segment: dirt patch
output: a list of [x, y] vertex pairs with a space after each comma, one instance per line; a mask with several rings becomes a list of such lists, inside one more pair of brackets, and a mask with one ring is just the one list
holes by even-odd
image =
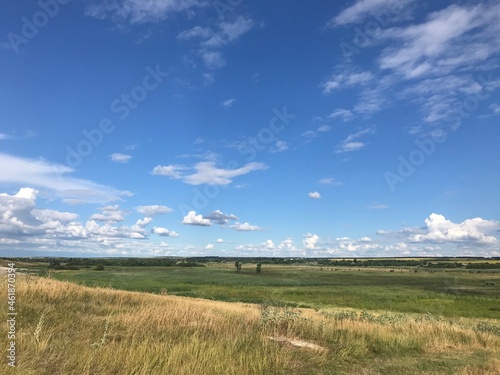
[[269, 340], [270, 339], [279, 343], [280, 344], [286, 344], [301, 348], [304, 348], [319, 351], [327, 351], [327, 349], [319, 345], [309, 342], [297, 339], [293, 339], [282, 336], [269, 336]]

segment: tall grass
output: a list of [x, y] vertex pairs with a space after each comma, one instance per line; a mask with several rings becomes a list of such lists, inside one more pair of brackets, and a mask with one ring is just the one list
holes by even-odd
[[[500, 339], [492, 322], [465, 319], [452, 323], [440, 319], [392, 318], [388, 315], [385, 321], [368, 313], [321, 313], [316, 311], [232, 303], [86, 287], [51, 279], [20, 275], [17, 284], [17, 368], [9, 369], [4, 362], [1, 373], [46, 375], [69, 374], [127, 374], [187, 374], [191, 375], [230, 374], [419, 374], [437, 373], [469, 375], [478, 374], [499, 375]], [[6, 285], [3, 279], [0, 288], [0, 312], [5, 316], [7, 306]], [[295, 345], [296, 340], [318, 345], [323, 351]], [[0, 325], [0, 337], [7, 343], [7, 324]]]

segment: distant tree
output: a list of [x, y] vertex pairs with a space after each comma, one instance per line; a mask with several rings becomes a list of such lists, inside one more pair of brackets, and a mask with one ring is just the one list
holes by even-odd
[[105, 269], [103, 265], [100, 264], [96, 266], [95, 269], [95, 270], [100, 271], [104, 271]]
[[257, 273], [261, 273], [261, 269], [262, 265], [263, 264], [259, 263], [256, 265], [256, 271]]
[[241, 271], [242, 264], [238, 261], [235, 261], [235, 264], [236, 270], [239, 274]]

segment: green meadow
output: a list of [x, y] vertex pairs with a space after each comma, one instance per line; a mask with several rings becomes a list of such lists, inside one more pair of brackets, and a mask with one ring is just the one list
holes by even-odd
[[322, 309], [348, 308], [407, 313], [427, 313], [449, 317], [470, 317], [500, 319], [500, 272], [496, 270], [469, 271], [463, 270], [421, 270], [409, 268], [339, 268], [295, 265], [263, 265], [261, 274], [255, 271], [255, 264], [244, 264], [241, 273], [236, 272], [233, 264], [212, 263], [204, 267], [134, 267], [114, 266], [98, 271], [93, 268], [53, 271], [52, 275], [55, 279], [68, 281], [87, 286], [111, 287], [115, 289], [200, 298], [230, 302], [240, 302], [282, 306]]

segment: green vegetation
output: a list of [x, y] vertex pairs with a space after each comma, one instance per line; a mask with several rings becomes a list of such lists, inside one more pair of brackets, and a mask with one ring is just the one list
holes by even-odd
[[256, 272], [256, 263], [239, 263], [240, 269], [233, 263], [214, 263], [201, 267], [138, 267], [106, 266], [105, 271], [96, 271], [91, 268], [82, 268], [78, 270], [58, 270], [53, 272], [53, 278], [65, 280], [88, 286], [96, 286], [160, 294], [164, 290], [168, 290], [168, 294], [232, 302], [262, 303], [278, 306], [303, 307], [318, 309], [353, 308], [380, 311], [412, 313], [428, 313], [450, 317], [470, 317], [500, 319], [499, 299], [500, 295], [500, 273], [496, 270], [485, 271], [453, 270], [423, 270], [415, 268], [356, 268], [315, 266], [287, 265], [263, 265], [261, 274]]

